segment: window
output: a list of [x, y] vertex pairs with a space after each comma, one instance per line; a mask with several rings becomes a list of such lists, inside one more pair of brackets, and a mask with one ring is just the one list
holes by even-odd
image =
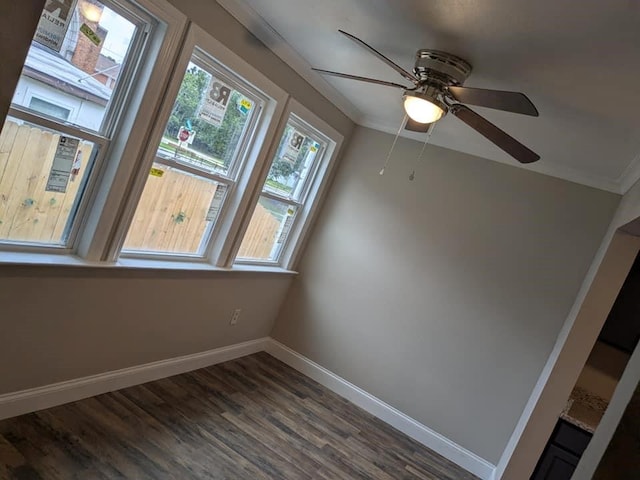
[[[132, 257], [177, 258], [195, 258], [224, 264], [222, 251], [229, 239], [238, 214], [250, 198], [252, 182], [257, 182], [261, 163], [265, 161], [269, 145], [265, 129], [275, 132], [278, 116], [275, 109], [283, 110], [286, 94], [199, 29], [193, 27], [184, 50], [191, 48], [186, 64], [174, 81], [177, 90], [171, 107], [165, 114], [164, 125], [153, 153], [151, 166], [145, 173], [145, 182], [123, 243], [122, 255]], [[251, 83], [245, 76], [251, 76]]]
[[65, 121], [68, 120], [71, 112], [71, 110], [47, 101], [46, 101], [34, 96], [31, 99], [29, 103], [29, 108], [34, 111]]
[[196, 51], [188, 65], [141, 198], [124, 244], [124, 252], [151, 252], [203, 256], [228, 192], [233, 189], [246, 151], [247, 141], [251, 136], [266, 100], [238, 77], [217, 67], [202, 51]]
[[165, 0], [47, 0], [0, 135], [0, 252], [12, 251], [11, 257], [37, 264], [37, 253], [56, 253], [63, 263], [111, 263], [141, 267], [152, 266], [203, 269], [218, 267], [229, 268], [238, 263], [291, 268], [321, 196], [342, 137], [240, 57], [195, 25]]
[[[84, 197], [109, 146], [120, 110], [126, 97], [130, 79], [144, 43], [144, 34], [153, 21], [142, 10], [106, 0], [69, 0], [65, 2], [47, 1], [13, 98], [11, 109], [0, 134], [0, 242], [70, 248], [79, 224], [79, 213], [85, 204]], [[104, 84], [96, 77], [101, 73], [95, 68], [99, 59], [107, 56], [119, 64], [120, 73], [112, 88]], [[73, 118], [70, 109], [62, 105], [75, 105]], [[38, 96], [27, 95], [28, 91], [38, 91]]]
[[[264, 263], [290, 266], [293, 254], [320, 190], [324, 185], [327, 173], [342, 137], [318, 119], [296, 102], [292, 101], [292, 111], [285, 126], [272, 159], [269, 171], [236, 257], [236, 263]], [[311, 122], [322, 125], [323, 130], [331, 132], [328, 136], [312, 126]]]

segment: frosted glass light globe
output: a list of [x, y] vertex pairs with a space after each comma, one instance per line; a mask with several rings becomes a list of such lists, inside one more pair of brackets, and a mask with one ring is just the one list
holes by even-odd
[[440, 119], [444, 113], [444, 109], [424, 98], [412, 95], [406, 95], [404, 101], [404, 108], [408, 116], [413, 120], [419, 123], [425, 124], [434, 122]]
[[86, 1], [82, 1], [80, 5], [80, 10], [83, 16], [90, 22], [99, 23], [102, 17], [103, 9], [96, 5], [90, 3]]

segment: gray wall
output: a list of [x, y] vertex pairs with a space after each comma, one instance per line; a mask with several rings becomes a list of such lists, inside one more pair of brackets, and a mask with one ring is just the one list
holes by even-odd
[[[269, 274], [116, 270], [112, 269], [45, 267], [25, 267], [0, 265], [0, 393], [4, 393], [206, 350], [264, 336], [269, 333], [290, 282], [291, 276]], [[261, 44], [214, 1], [176, 0], [174, 4], [219, 40], [255, 66], [347, 137], [353, 126], [352, 122]], [[2, 96], [13, 91], [30, 36], [21, 34], [29, 28], [33, 32], [39, 13], [26, 2], [12, 2], [9, 8], [14, 21], [6, 22], [2, 38], [11, 38], [11, 49], [24, 55], [10, 55], [2, 48], [2, 74], [0, 78], [0, 111], [2, 107]], [[234, 308], [243, 308], [239, 324], [234, 328], [227, 324]]]
[[357, 127], [300, 267], [301, 275], [295, 280], [273, 331], [275, 338], [489, 461], [497, 463], [550, 352], [619, 200], [619, 196], [448, 150], [428, 146], [426, 158], [417, 166], [415, 182], [407, 179], [421, 146], [417, 142], [400, 140], [385, 176], [377, 175], [392, 138], [386, 134]]

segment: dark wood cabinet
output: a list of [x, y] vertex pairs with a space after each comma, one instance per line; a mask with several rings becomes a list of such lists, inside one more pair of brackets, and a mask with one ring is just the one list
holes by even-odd
[[621, 350], [631, 354], [634, 350], [640, 338], [640, 302], [637, 301], [640, 296], [640, 255], [636, 260], [620, 291], [616, 300], [600, 333], [599, 340]]
[[583, 430], [563, 420], [559, 420], [531, 478], [531, 480], [570, 480], [582, 454], [586, 448], [592, 436], [589, 432]]

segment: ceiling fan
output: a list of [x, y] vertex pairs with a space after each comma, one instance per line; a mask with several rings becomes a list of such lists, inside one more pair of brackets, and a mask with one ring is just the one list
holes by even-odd
[[404, 90], [404, 108], [408, 118], [405, 128], [412, 131], [426, 132], [432, 123], [437, 121], [449, 112], [478, 132], [521, 163], [531, 163], [539, 160], [540, 156], [496, 126], [469, 108], [464, 104], [468, 104], [532, 116], [539, 116], [538, 111], [531, 101], [523, 93], [466, 87], [462, 86], [473, 69], [468, 62], [452, 54], [437, 50], [423, 49], [417, 50], [415, 66], [412, 73], [399, 66], [369, 45], [352, 34], [339, 30], [343, 34], [387, 64], [414, 86], [409, 87], [393, 82], [315, 68], [312, 69], [322, 74], [397, 88]]

